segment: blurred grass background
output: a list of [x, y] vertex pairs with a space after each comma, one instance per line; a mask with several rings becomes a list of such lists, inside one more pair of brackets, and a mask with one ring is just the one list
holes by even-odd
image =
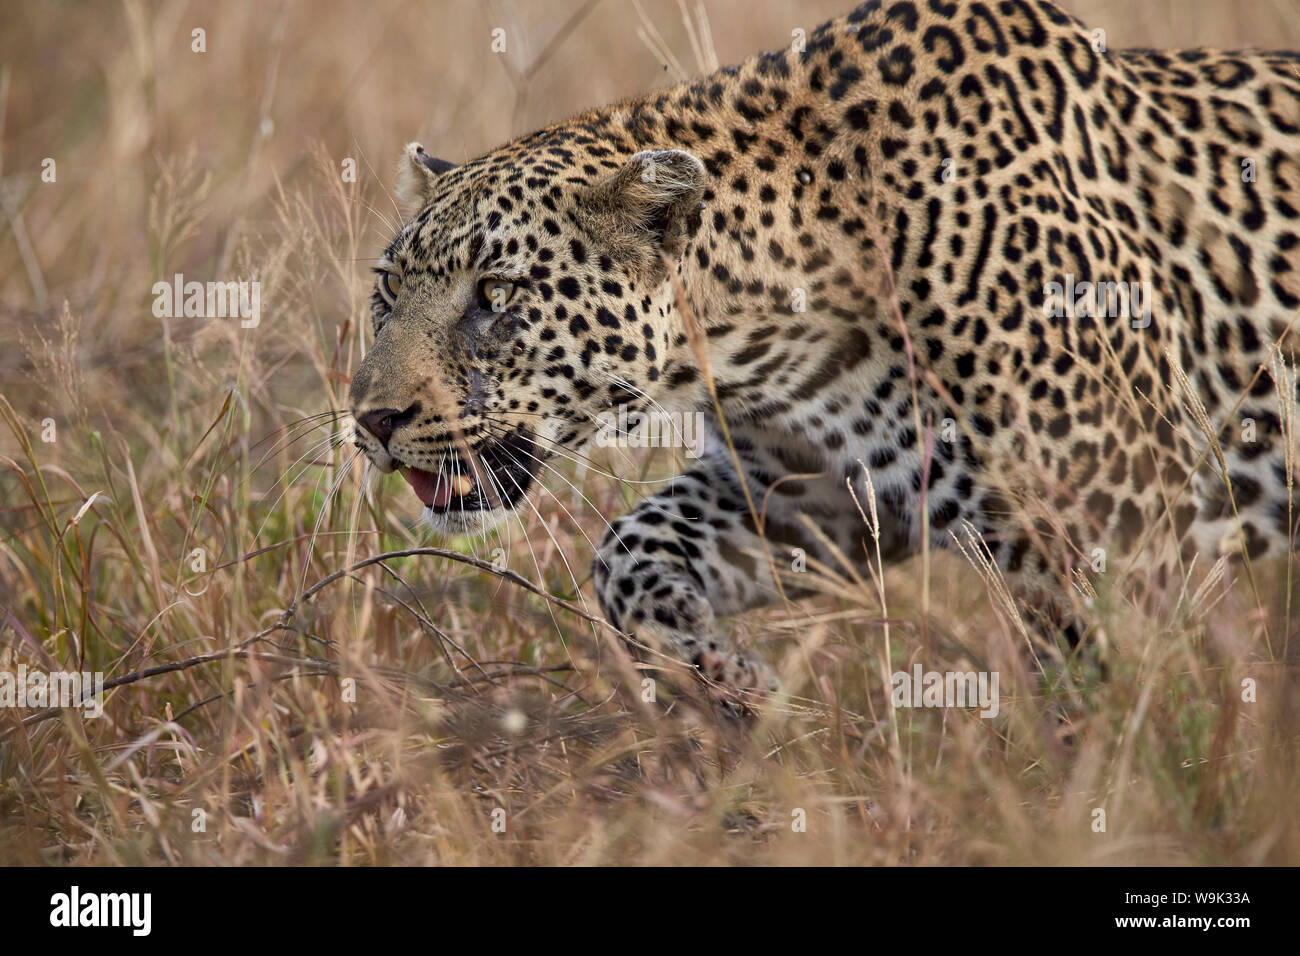
[[[739, 620], [736, 631], [785, 663], [795, 700], [744, 734], [687, 694], [658, 709], [643, 706], [606, 635], [515, 586], [453, 561], [417, 557], [360, 569], [304, 602], [284, 629], [268, 631], [308, 585], [373, 553], [425, 544], [408, 490], [390, 477], [364, 495], [360, 469], [307, 416], [341, 408], [368, 329], [368, 269], [397, 218], [386, 192], [401, 144], [417, 138], [434, 154], [458, 162], [549, 121], [773, 48], [853, 6], [846, 0], [355, 3], [10, 3], [0, 38], [0, 667], [76, 667], [116, 677], [205, 655], [213, 659], [113, 688], [102, 720], [0, 710], [0, 863], [292, 862], [935, 863], [1298, 862], [1295, 684], [1278, 640], [1281, 611], [1229, 591], [1145, 620], [1103, 593], [1097, 606], [1110, 666], [1106, 681], [1082, 662], [1055, 660], [1048, 694], [1014, 649], [1020, 636], [989, 585], [957, 555], [935, 556], [934, 589], [925, 607], [911, 565], [887, 574], [888, 615], [872, 590], [826, 576], [825, 597]], [[484, 557], [500, 546], [509, 568], [565, 600], [582, 601], [598, 516], [622, 512], [651, 486], [608, 480], [591, 469], [493, 542], [453, 542]], [[1286, 2], [1074, 2], [1065, 7], [1107, 35], [1108, 46], [1300, 48], [1300, 13]], [[1001, 668], [1004, 716], [991, 723], [964, 711], [888, 711], [887, 674], [918, 661], [930, 669]], [[196, 280], [261, 280], [262, 324], [152, 316], [152, 284], [177, 272]], [[673, 473], [663, 453], [601, 466], [644, 481]], [[1238, 703], [1243, 676], [1261, 682], [1257, 704]], [[1107, 831], [1093, 832], [1093, 809], [1107, 809]], [[206, 53], [191, 52], [193, 29], [205, 30]], [[506, 52], [491, 52], [493, 29], [505, 30]], [[357, 183], [341, 180], [344, 160], [356, 160]]]

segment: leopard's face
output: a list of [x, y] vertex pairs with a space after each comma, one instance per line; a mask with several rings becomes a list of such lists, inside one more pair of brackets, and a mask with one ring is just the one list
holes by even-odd
[[644, 407], [659, 380], [672, 342], [681, 337], [670, 272], [697, 222], [704, 167], [690, 155], [674, 151], [587, 164], [587, 175], [577, 176], [542, 143], [452, 168], [411, 144], [399, 174], [399, 190], [415, 213], [383, 253], [371, 299], [375, 342], [354, 374], [350, 395], [357, 444], [380, 471], [400, 470], [424, 506], [424, 518], [437, 530], [450, 533], [473, 531], [498, 523], [523, 502], [556, 457], [572, 456], [594, 433], [599, 415], [615, 404]]

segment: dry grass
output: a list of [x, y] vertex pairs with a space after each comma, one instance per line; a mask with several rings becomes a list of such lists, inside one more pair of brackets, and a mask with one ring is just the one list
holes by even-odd
[[[1256, 566], [1257, 589], [1211, 587], [1141, 615], [1104, 588], [1094, 603], [1106, 669], [1038, 649], [1048, 680], [1033, 672], [997, 581], [958, 553], [926, 556], [868, 582], [824, 573], [823, 597], [735, 621], [736, 632], [780, 660], [795, 696], [744, 733], [689, 694], [646, 707], [610, 633], [573, 610], [593, 603], [586, 573], [603, 514], [619, 513], [677, 466], [663, 457], [609, 460], [561, 483], [500, 540], [444, 543], [485, 560], [499, 547], [514, 578], [459, 560], [420, 555], [363, 564], [381, 552], [424, 547], [407, 489], [390, 477], [366, 492], [334, 415], [364, 344], [368, 266], [396, 216], [383, 188], [401, 143], [416, 137], [454, 161], [576, 109], [668, 82], [651, 46], [666, 51], [670, 77], [772, 47], [849, 3], [708, 2], [708, 32], [675, 2], [528, 4], [158, 4], [128, 1], [122, 6], [11, 5], [0, 40], [0, 333], [0, 666], [99, 670], [113, 680], [102, 719], [0, 709], [0, 863], [1299, 863], [1295, 619], [1284, 595], [1289, 566]], [[1300, 45], [1300, 21], [1279, 3], [1078, 2], [1070, 9], [1108, 31], [1110, 45]], [[998, 669], [1003, 713], [991, 722], [967, 710], [890, 710], [887, 675], [920, 661], [927, 669]], [[259, 278], [262, 324], [152, 317], [152, 283], [177, 271], [198, 279]], [[507, 54], [488, 52], [492, 27], [507, 29]], [[207, 53], [189, 52], [192, 28], [206, 29]], [[359, 183], [341, 182], [344, 158], [357, 160]], [[1257, 702], [1241, 702], [1242, 679], [1258, 680]], [[57, 182], [40, 181], [43, 158], [57, 161]], [[1093, 808], [1106, 809], [1106, 833], [1093, 832]]]

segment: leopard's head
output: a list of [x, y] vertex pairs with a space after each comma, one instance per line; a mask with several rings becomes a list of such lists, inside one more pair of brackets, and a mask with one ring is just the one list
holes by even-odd
[[460, 166], [434, 159], [419, 144], [409, 144], [399, 165], [397, 198], [409, 218], [380, 258], [371, 303], [375, 339], [352, 379], [350, 398], [357, 444], [381, 471], [401, 470], [424, 506], [424, 517], [437, 531], [464, 532], [495, 524], [520, 504], [557, 457], [572, 456], [595, 432], [600, 415], [616, 404], [645, 408], [682, 333], [673, 276], [699, 223], [706, 173], [699, 159], [679, 150], [621, 153], [592, 137], [551, 130]]

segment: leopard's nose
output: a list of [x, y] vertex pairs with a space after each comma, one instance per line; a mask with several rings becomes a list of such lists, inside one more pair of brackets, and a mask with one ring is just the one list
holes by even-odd
[[386, 450], [389, 441], [395, 429], [413, 418], [418, 407], [414, 405], [403, 411], [391, 408], [381, 408], [368, 411], [355, 416], [358, 425], [375, 437]]

